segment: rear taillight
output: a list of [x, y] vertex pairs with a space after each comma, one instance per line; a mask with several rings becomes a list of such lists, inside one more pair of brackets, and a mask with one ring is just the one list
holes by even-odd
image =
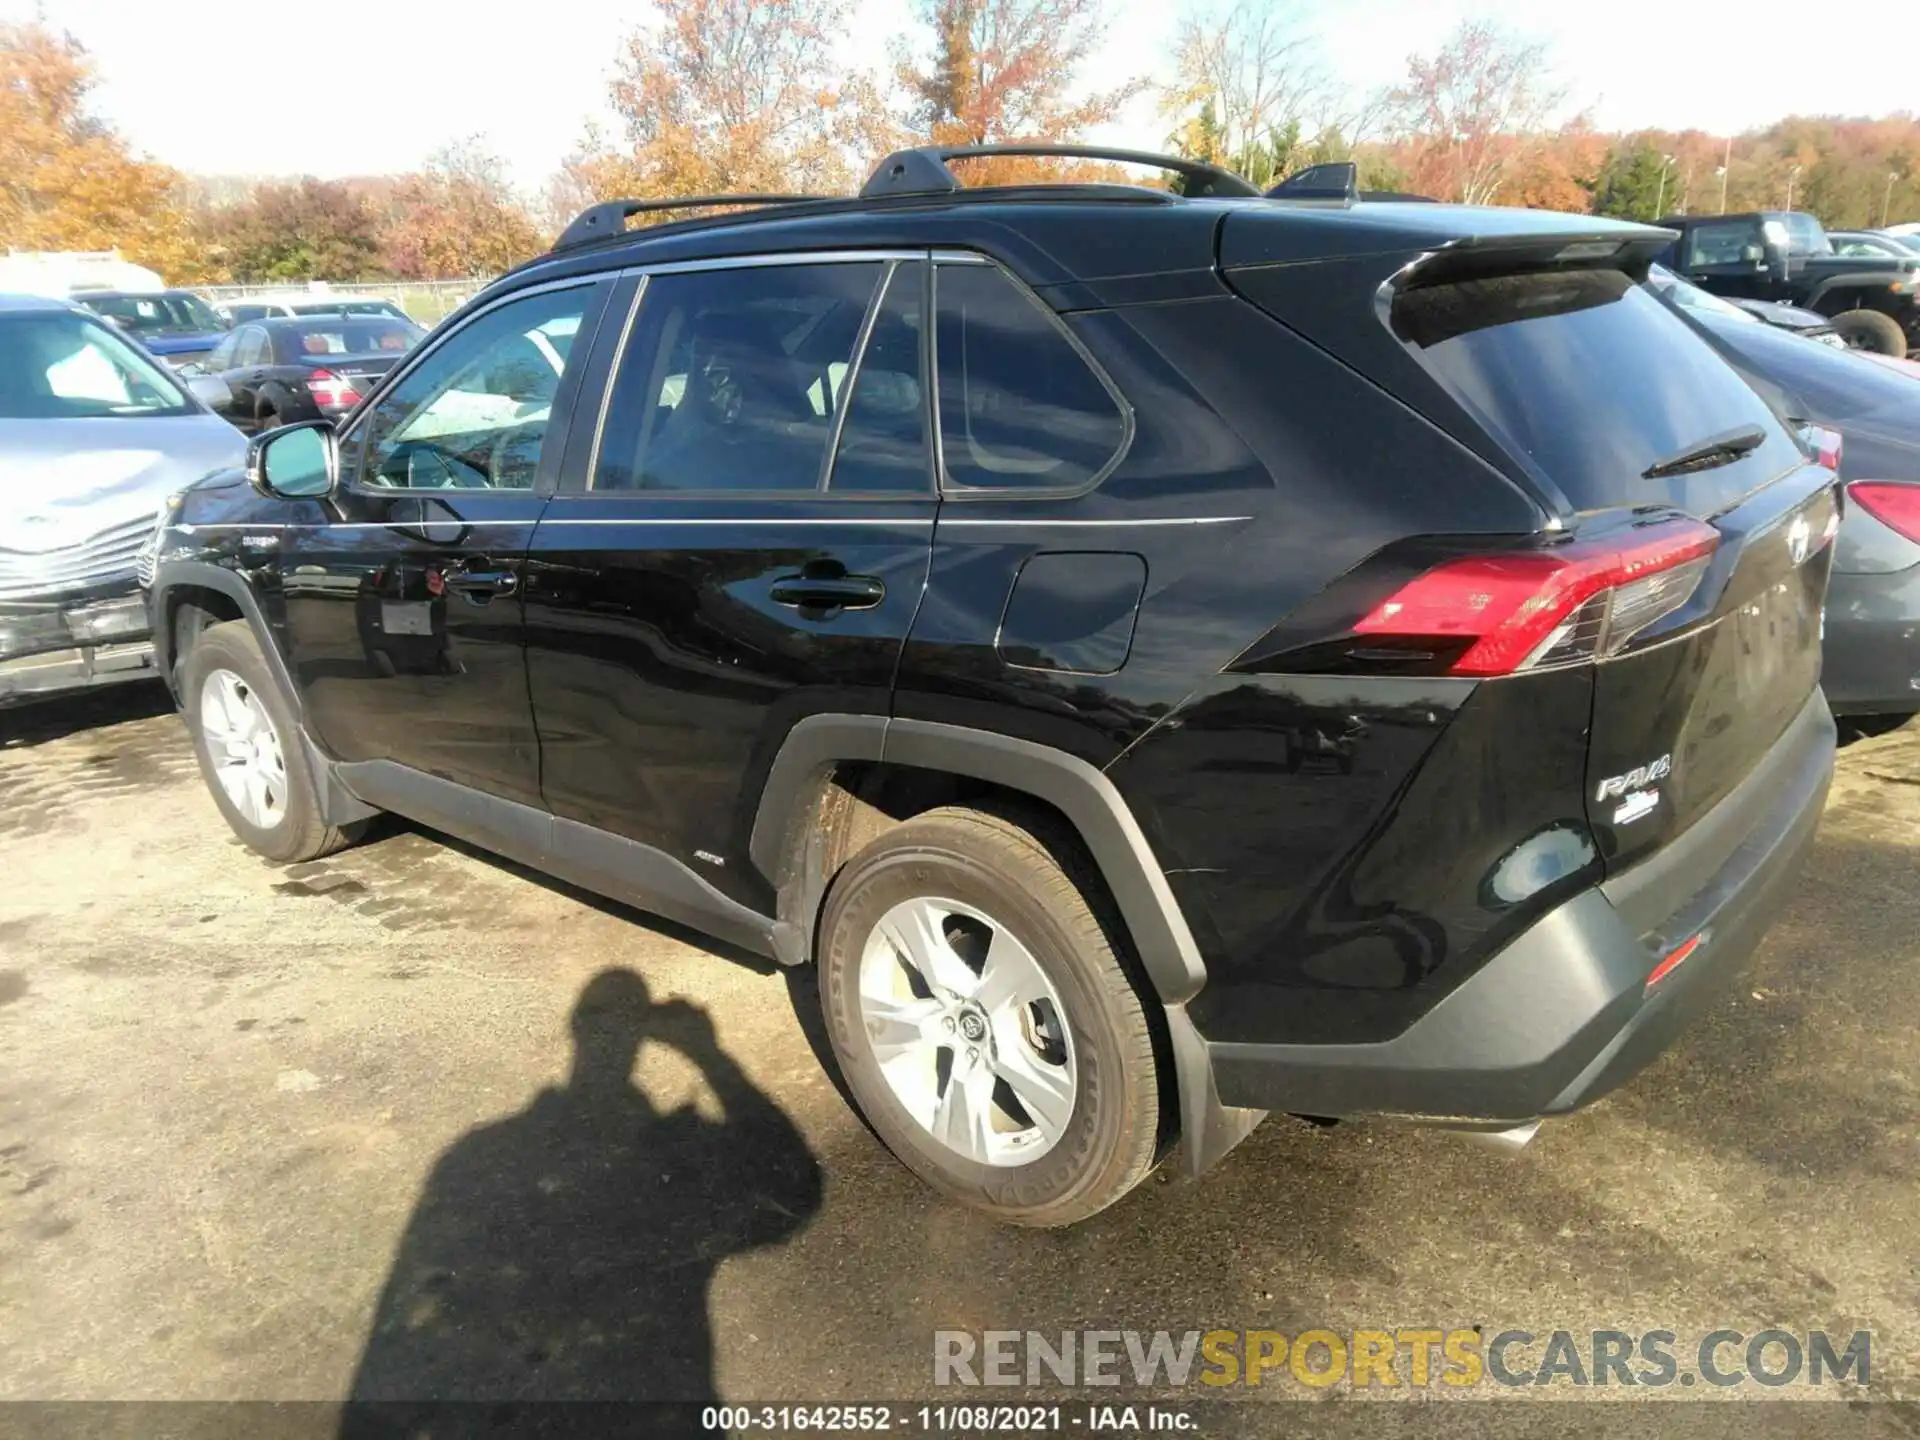
[[362, 398], [351, 379], [323, 368], [312, 371], [306, 382], [311, 393], [322, 406], [341, 407], [356, 404]]
[[1847, 497], [1876, 519], [1909, 540], [1920, 542], [1920, 484], [1882, 481], [1856, 481], [1846, 487]]
[[1445, 664], [1445, 674], [1492, 676], [1602, 658], [1617, 652], [1637, 633], [1688, 602], [1708, 565], [1720, 537], [1709, 525], [1680, 517], [1631, 528], [1616, 536], [1525, 551], [1461, 558], [1430, 569], [1382, 601], [1355, 626], [1355, 632], [1400, 649], [1425, 649], [1455, 656]]

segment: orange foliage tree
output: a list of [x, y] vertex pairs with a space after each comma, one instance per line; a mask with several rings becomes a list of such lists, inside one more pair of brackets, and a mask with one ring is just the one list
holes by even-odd
[[0, 247], [23, 250], [118, 250], [129, 259], [153, 267], [176, 284], [221, 278], [193, 234], [193, 219], [176, 172], [134, 157], [123, 140], [90, 111], [87, 101], [95, 79], [93, 65], [78, 41], [38, 23], [0, 26]]
[[398, 277], [418, 279], [475, 278], [496, 274], [529, 258], [542, 248], [542, 239], [506, 179], [502, 163], [473, 139], [440, 150], [421, 172], [399, 178], [379, 232], [384, 268]]

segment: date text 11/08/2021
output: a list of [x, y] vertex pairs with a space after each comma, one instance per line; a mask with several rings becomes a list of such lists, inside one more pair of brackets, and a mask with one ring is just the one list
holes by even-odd
[[891, 1432], [934, 1435], [998, 1433], [1015, 1434], [1064, 1432], [1076, 1429], [1091, 1432], [1194, 1433], [1201, 1423], [1191, 1409], [1163, 1404], [1117, 1404], [1025, 1405], [752, 1405], [704, 1407], [701, 1418], [702, 1429], [719, 1435], [757, 1432]]

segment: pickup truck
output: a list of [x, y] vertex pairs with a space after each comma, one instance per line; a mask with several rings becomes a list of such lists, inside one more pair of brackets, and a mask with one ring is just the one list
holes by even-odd
[[1804, 212], [1770, 211], [1726, 215], [1666, 217], [1658, 224], [1679, 233], [1660, 261], [1705, 290], [1736, 300], [1782, 301], [1826, 315], [1847, 346], [1900, 357], [1920, 341], [1920, 257], [1837, 255], [1818, 219]]

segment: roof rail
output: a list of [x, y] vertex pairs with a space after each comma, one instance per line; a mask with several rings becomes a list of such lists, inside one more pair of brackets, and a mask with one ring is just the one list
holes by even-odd
[[552, 247], [553, 252], [563, 251], [625, 232], [627, 219], [637, 214], [727, 206], [779, 205], [838, 198], [802, 194], [745, 193], [651, 200], [625, 199], [602, 202], [589, 207], [567, 225]]
[[1306, 200], [1351, 202], [1360, 198], [1357, 175], [1357, 165], [1352, 162], [1328, 162], [1307, 167], [1289, 176], [1265, 192], [1268, 198], [1287, 200]]
[[1153, 167], [1179, 174], [1187, 183], [1184, 193], [1187, 197], [1218, 196], [1257, 197], [1261, 193], [1255, 185], [1235, 173], [1200, 161], [1154, 153], [1095, 146], [1037, 143], [1009, 143], [949, 146], [921, 146], [895, 152], [884, 159], [860, 191], [862, 199], [904, 195], [934, 195], [954, 193], [963, 187], [946, 162], [950, 160], [995, 157], [1052, 157], [1113, 161]]

